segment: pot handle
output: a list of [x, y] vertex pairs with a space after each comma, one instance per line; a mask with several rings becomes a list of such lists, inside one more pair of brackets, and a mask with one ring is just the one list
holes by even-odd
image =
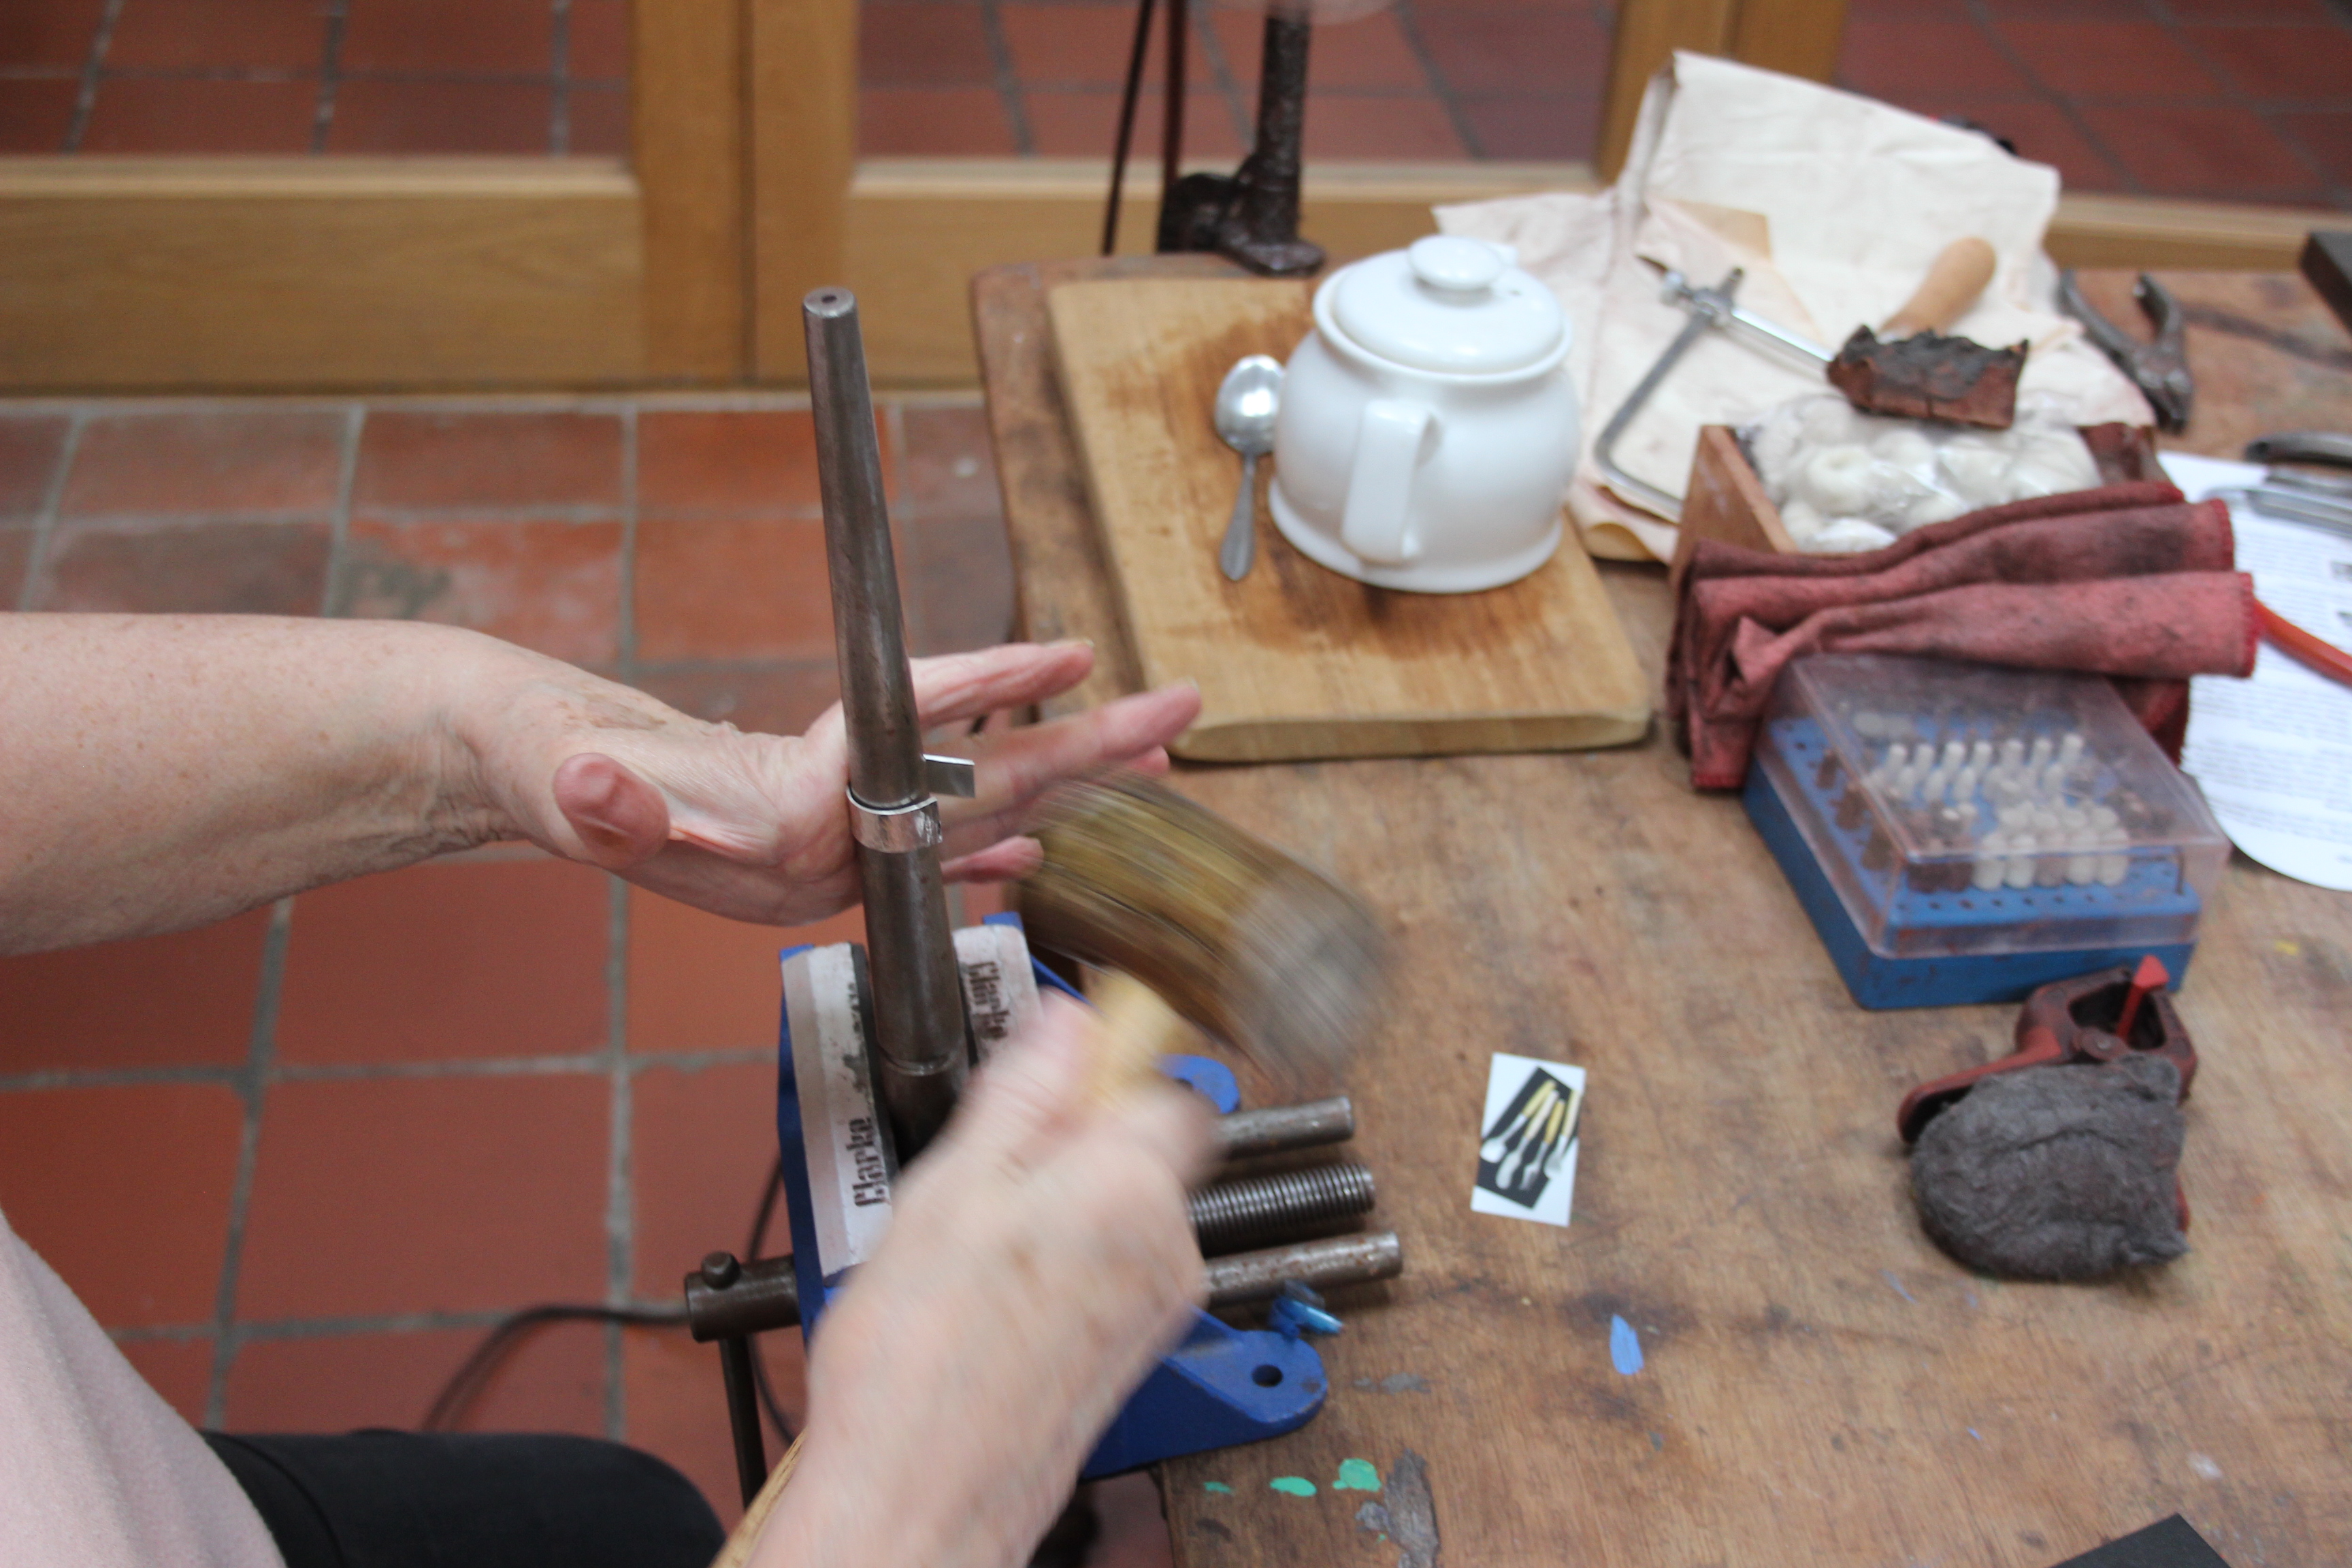
[[1411, 561], [1420, 554], [1420, 542], [1407, 537], [1413, 477], [1433, 415], [1426, 405], [1395, 399], [1374, 399], [1364, 406], [1344, 504], [1340, 534], [1342, 544], [1361, 560], [1381, 564], [1401, 564]]

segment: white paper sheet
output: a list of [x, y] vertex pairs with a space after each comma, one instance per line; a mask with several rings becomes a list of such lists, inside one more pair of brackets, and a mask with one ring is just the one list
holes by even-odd
[[[1970, 235], [1989, 240], [2000, 259], [1992, 284], [1950, 330], [1983, 344], [2032, 343], [2019, 392], [2049, 398], [2077, 424], [2150, 422], [2146, 400], [2044, 293], [2056, 280], [2039, 251], [2060, 187], [2055, 170], [2011, 157], [1986, 137], [1815, 83], [1700, 55], [1679, 53], [1648, 87], [1623, 174], [1607, 193], [1546, 193], [1436, 208], [1440, 231], [1516, 245], [1521, 266], [1552, 288], [1575, 327], [1570, 363], [1583, 405], [1580, 459], [1568, 505], [1595, 554], [1671, 559], [1677, 536], [1673, 525], [1607, 492], [1590, 458], [1591, 442], [1690, 317], [1660, 297], [1660, 268], [1671, 266], [1706, 285], [1741, 265], [1740, 303], [1834, 350], [1857, 324], [1881, 321], [1907, 298], [1947, 243]], [[1726, 333], [1709, 333], [1686, 354], [1617, 444], [1619, 465], [1675, 495], [1685, 488], [1701, 425], [1745, 423], [1789, 397], [1822, 392], [1820, 371], [1792, 367]]]
[[[2226, 834], [2247, 856], [2287, 876], [2329, 889], [2352, 891], [2352, 689], [2310, 668], [2264, 640], [2252, 678], [2195, 677], [2182, 768], [2198, 780]], [[2266, 515], [2233, 501], [2237, 567], [2253, 576], [2257, 595], [2272, 611], [2336, 647], [2352, 650], [2352, 536]], [[2257, 466], [2168, 453], [2162, 459], [2168, 474], [2192, 498], [2259, 481], [2265, 470]]]
[[[1581, 1068], [1504, 1053], [1491, 1055], [1489, 1079], [1476, 1136], [1481, 1142], [1493, 1136], [1503, 1136], [1507, 1146], [1499, 1163], [1478, 1160], [1470, 1200], [1474, 1212], [1566, 1227], [1570, 1222], [1580, 1139], [1580, 1115], [1587, 1072]], [[1570, 1115], [1563, 1119], [1560, 1133], [1567, 1141], [1558, 1173], [1528, 1176], [1524, 1160], [1512, 1159], [1537, 1134], [1525, 1123], [1515, 1123], [1506, 1116], [1528, 1089], [1548, 1078], [1556, 1091], [1564, 1090], [1573, 1102]], [[1507, 1183], [1494, 1179], [1507, 1172], [1517, 1179]], [[1528, 1120], [1538, 1124], [1545, 1119], [1539, 1115]]]

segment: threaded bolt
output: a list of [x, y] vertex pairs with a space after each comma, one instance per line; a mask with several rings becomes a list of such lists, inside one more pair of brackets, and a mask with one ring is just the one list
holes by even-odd
[[1339, 1163], [1317, 1167], [1217, 1184], [1192, 1194], [1190, 1202], [1192, 1222], [1203, 1255], [1213, 1255], [1275, 1238], [1294, 1228], [1362, 1214], [1375, 1206], [1373, 1173], [1360, 1163]]

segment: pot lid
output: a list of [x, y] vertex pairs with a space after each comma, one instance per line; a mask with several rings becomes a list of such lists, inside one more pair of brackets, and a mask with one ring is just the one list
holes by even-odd
[[1459, 374], [1494, 374], [1518, 369], [1541, 360], [1557, 347], [1567, 327], [1559, 306], [1546, 286], [1515, 266], [1516, 255], [1509, 247], [1465, 237], [1432, 235], [1416, 241], [1406, 250], [1383, 253], [1351, 266], [1337, 282], [1333, 319], [1349, 338], [1371, 354], [1416, 369]]

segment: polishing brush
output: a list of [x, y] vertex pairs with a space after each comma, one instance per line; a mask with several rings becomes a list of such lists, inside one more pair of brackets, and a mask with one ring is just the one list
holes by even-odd
[[1034, 945], [1131, 975], [1192, 1024], [1234, 1047], [1290, 1090], [1333, 1082], [1377, 998], [1384, 950], [1380, 930], [1359, 899], [1300, 862], [1161, 784], [1133, 774], [1114, 774], [1066, 784], [1046, 802], [1032, 829], [1044, 849], [1043, 866], [1024, 882], [1021, 911]]

